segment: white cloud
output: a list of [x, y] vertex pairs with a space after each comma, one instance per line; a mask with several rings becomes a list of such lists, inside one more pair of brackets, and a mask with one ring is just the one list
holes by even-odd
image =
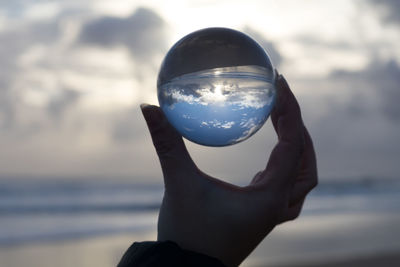
[[[146, 1], [147, 10], [134, 13], [139, 1], [128, 1], [126, 6], [102, 1], [58, 1], [59, 8], [39, 6], [33, 1], [1, 1], [0, 22], [0, 139], [0, 173], [15, 173], [49, 175], [58, 175], [162, 176], [144, 121], [136, 104], [143, 100], [156, 101], [155, 81], [160, 61], [168, 45], [189, 32], [208, 26], [223, 26], [241, 29], [246, 25], [258, 33], [258, 39], [271, 44], [282, 55], [280, 70], [288, 80], [302, 107], [305, 122], [310, 129], [315, 142], [321, 177], [359, 175], [383, 176], [398, 175], [399, 136], [398, 69], [400, 57], [398, 46], [400, 40], [395, 12], [387, 18], [391, 24], [378, 22], [373, 11], [359, 8], [355, 1], [281, 1], [272, 4], [266, 1], [235, 2], [227, 1], [204, 5], [185, 2], [182, 7], [178, 1]], [[212, 175], [221, 175], [228, 180], [246, 179], [265, 166], [266, 159], [275, 139], [270, 124], [247, 141], [231, 147], [214, 149], [189, 144], [191, 153], [200, 166]], [[236, 95], [226, 87], [227, 94], [235, 103], [255, 107], [263, 106], [255, 94]], [[204, 126], [214, 124], [222, 128], [236, 126], [229, 121], [217, 122], [206, 121]], [[248, 136], [257, 126], [251, 120], [246, 126]], [[194, 101], [198, 95], [193, 90], [184, 101]], [[101, 29], [105, 24], [112, 29], [105, 34]], [[203, 92], [210, 95], [214, 93], [210, 87]], [[221, 11], [228, 9], [230, 14], [223, 16]], [[343, 71], [331, 76], [334, 69]], [[204, 20], [205, 13], [211, 20]], [[146, 26], [140, 27], [142, 19]], [[137, 23], [132, 28], [129, 23]]]
[[[161, 101], [172, 108], [176, 102], [184, 102], [190, 104], [225, 106], [228, 105], [232, 107], [241, 109], [248, 108], [260, 109], [273, 102], [275, 89], [266, 79], [272, 74], [269, 71], [263, 68], [255, 66], [239, 66], [230, 68], [219, 68], [210, 70], [206, 70], [187, 74], [177, 77], [162, 86]], [[246, 73], [246, 79], [242, 77]]]
[[[137, 165], [128, 164], [119, 168], [110, 167], [126, 161], [123, 156], [134, 160], [144, 143], [151, 147], [151, 141], [143, 142], [147, 131], [137, 106], [141, 101], [155, 98], [156, 66], [163, 40], [163, 35], [156, 36], [145, 47], [138, 45], [134, 48], [135, 53], [154, 58], [146, 62], [140, 62], [139, 56], [133, 56], [129, 42], [114, 47], [83, 45], [76, 41], [80, 28], [88, 22], [93, 14], [64, 10], [58, 15], [50, 12], [46, 18], [34, 19], [32, 14], [43, 11], [39, 5], [36, 9], [29, 9], [32, 16], [26, 17], [22, 11], [18, 23], [7, 17], [8, 31], [0, 31], [0, 57], [2, 64], [0, 75], [0, 144], [3, 153], [7, 158], [1, 157], [0, 174], [64, 175], [96, 175], [109, 172], [115, 176], [123, 175], [133, 171], [144, 174], [149, 171], [144, 168], [135, 169]], [[149, 24], [146, 29], [147, 33], [154, 27], [153, 35], [162, 30], [162, 24]], [[140, 24], [141, 19], [148, 20], [147, 16], [136, 16], [135, 23]], [[123, 147], [134, 144], [136, 148], [130, 151]], [[140, 33], [145, 29], [138, 27], [136, 32]], [[106, 171], [104, 161], [109, 163]], [[153, 156], [148, 152], [148, 158]]]
[[231, 122], [226, 122], [221, 125], [220, 127], [225, 129], [229, 129], [236, 123], [233, 121], [229, 121]]
[[262, 126], [257, 123], [255, 118], [250, 118], [246, 120], [242, 120], [240, 124], [239, 124], [241, 128], [245, 128], [246, 129], [243, 133], [239, 138], [235, 139], [235, 142], [239, 142], [246, 139], [257, 131], [257, 130]]

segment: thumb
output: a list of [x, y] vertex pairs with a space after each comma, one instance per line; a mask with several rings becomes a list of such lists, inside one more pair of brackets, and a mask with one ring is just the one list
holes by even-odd
[[[196, 167], [187, 150], [180, 134], [170, 125], [161, 109], [157, 106], [145, 104], [141, 104], [141, 109], [151, 135], [153, 143], [159, 158], [163, 174], [166, 187], [173, 183], [182, 183], [182, 176], [190, 176], [184, 174], [193, 173]], [[187, 179], [189, 177], [184, 177], [183, 179]]]

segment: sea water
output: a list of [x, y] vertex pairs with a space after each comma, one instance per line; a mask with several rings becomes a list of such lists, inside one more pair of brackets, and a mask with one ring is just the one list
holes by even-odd
[[[0, 179], [0, 247], [15, 244], [22, 244], [53, 240], [62, 240], [96, 236], [130, 233], [156, 232], [157, 215], [163, 196], [163, 186], [159, 184], [140, 184], [128, 181], [89, 179], [84, 180], [70, 179], [34, 179], [28, 178]], [[399, 182], [379, 179], [366, 183], [349, 179], [341, 182], [323, 182], [307, 197], [300, 220], [307, 219], [314, 223], [309, 226], [319, 225], [321, 218], [340, 218], [351, 215], [386, 218], [386, 214], [399, 214], [400, 208]]]

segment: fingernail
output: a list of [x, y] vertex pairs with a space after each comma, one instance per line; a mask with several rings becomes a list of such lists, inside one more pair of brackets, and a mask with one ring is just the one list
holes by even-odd
[[148, 106], [150, 106], [150, 105], [146, 103], [144, 103], [140, 104], [141, 111], [142, 110]]

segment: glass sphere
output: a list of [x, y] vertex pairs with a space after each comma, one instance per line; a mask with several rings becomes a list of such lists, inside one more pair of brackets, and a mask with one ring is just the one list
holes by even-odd
[[235, 30], [224, 28], [206, 28], [192, 33], [182, 38], [170, 49], [162, 63], [157, 82], [159, 104], [171, 125], [185, 138], [199, 144], [209, 146], [225, 146], [235, 144], [247, 139], [260, 129], [267, 119], [273, 107], [276, 98], [275, 77], [275, 72], [270, 59], [264, 49], [248, 36]]

